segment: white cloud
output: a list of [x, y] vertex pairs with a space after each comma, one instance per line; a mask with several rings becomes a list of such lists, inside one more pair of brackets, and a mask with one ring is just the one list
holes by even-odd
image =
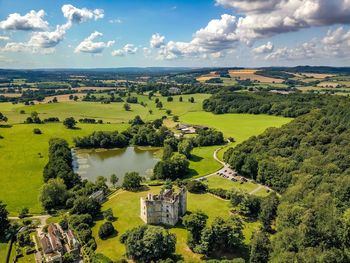
[[139, 49], [132, 44], [126, 44], [123, 48], [116, 50], [112, 51], [111, 54], [113, 56], [125, 56], [129, 54], [135, 54], [138, 50]]
[[68, 4], [67, 5], [63, 5], [61, 9], [65, 18], [66, 18], [72, 23], [80, 23], [85, 22], [92, 19], [96, 20], [104, 17], [104, 10], [100, 9], [90, 10], [86, 8], [77, 8], [72, 5]]
[[271, 53], [273, 51], [274, 47], [274, 45], [270, 42], [267, 43], [253, 49], [253, 52], [256, 54], [264, 54]]
[[295, 60], [310, 59], [319, 58], [330, 59], [336, 57], [346, 59], [350, 59], [350, 29], [347, 33], [342, 26], [332, 31], [328, 31], [327, 35], [321, 39], [314, 39], [310, 41], [297, 46], [288, 48], [286, 47], [280, 48], [273, 52], [269, 54], [264, 58], [267, 60]]
[[0, 41], [8, 41], [11, 39], [7, 36], [0, 35]]
[[151, 49], [147, 47], [143, 47], [143, 50], [142, 48], [144, 56], [146, 57], [150, 57], [151, 53], [152, 53]]
[[34, 33], [29, 41], [29, 45], [37, 47], [47, 48], [51, 48], [56, 46], [57, 45], [63, 40], [66, 33], [66, 31], [69, 27], [68, 24], [63, 24], [65, 25], [61, 25], [57, 26], [55, 31], [51, 31], [37, 32]]
[[[203, 28], [194, 33], [191, 41], [185, 42], [169, 41], [166, 44], [164, 38], [160, 39], [161, 35], [153, 35], [150, 42], [151, 47], [160, 47], [159, 58], [164, 59], [173, 59], [181, 57], [201, 57], [220, 52], [221, 56], [225, 53], [229, 52], [236, 47], [238, 43], [244, 43], [249, 46], [253, 45], [255, 40], [270, 37], [278, 34], [295, 31], [314, 26], [322, 26], [338, 24], [350, 24], [350, 0], [246, 0], [216, 0], [216, 4], [232, 9], [242, 15], [238, 17], [228, 14], [223, 14], [220, 19], [213, 19]], [[271, 42], [254, 49], [254, 53], [259, 54], [273, 53], [274, 48]], [[287, 52], [279, 49], [275, 56], [281, 56]], [[303, 53], [303, 46], [295, 50], [298, 54]], [[288, 54], [286, 56], [292, 56]]]
[[159, 52], [160, 58], [167, 59], [173, 59], [181, 57], [189, 57], [194, 56], [199, 57], [207, 54], [211, 54], [224, 51], [233, 48], [238, 40], [235, 31], [237, 22], [235, 17], [227, 14], [223, 14], [220, 19], [215, 19], [210, 21], [206, 27], [199, 30], [194, 34], [192, 40], [189, 42], [180, 42], [170, 41], [163, 46]]
[[321, 26], [339, 24], [350, 24], [350, 0], [260, 0], [216, 0], [217, 4], [232, 8], [244, 14], [238, 20], [236, 32], [242, 42], [247, 42], [252, 41], [258, 38], [262, 38], [286, 32], [297, 31], [301, 29], [316, 26]]
[[115, 41], [101, 42], [94, 42], [95, 38], [100, 37], [104, 36], [103, 35], [102, 33], [95, 31], [90, 36], [86, 38], [76, 47], [74, 52], [77, 53], [81, 52], [86, 53], [94, 53], [92, 54], [102, 53], [102, 52], [105, 48], [110, 47], [115, 43]]
[[278, 0], [216, 0], [217, 4], [221, 5], [227, 8], [232, 8], [240, 12], [244, 12], [245, 13], [247, 12], [252, 13], [257, 12], [268, 11], [274, 9], [276, 5], [284, 1]]
[[[39, 32], [33, 32], [28, 42], [15, 42], [7, 43], [0, 51], [11, 52], [25, 52], [45, 54], [50, 54], [55, 51], [54, 47], [58, 45], [64, 38], [67, 31], [71, 28], [74, 23], [78, 24], [92, 19], [96, 20], [104, 17], [103, 10], [99, 9], [91, 10], [84, 8], [77, 8], [71, 5], [63, 5], [62, 10], [64, 17], [67, 18], [67, 22], [62, 25], [57, 25], [55, 30], [51, 31], [47, 31], [48, 23], [42, 19], [45, 14], [43, 10], [37, 11], [39, 12], [32, 11], [24, 16], [15, 13], [10, 15], [7, 20], [0, 22], [0, 28], [23, 30], [35, 30]], [[92, 39], [86, 39], [76, 48], [76, 52], [99, 53], [106, 47], [111, 46], [115, 41], [108, 41], [107, 43], [101, 42], [92, 42]], [[0, 40], [4, 40], [0, 36]]]
[[48, 28], [48, 22], [44, 21], [43, 18], [45, 14], [44, 10], [37, 11], [31, 10], [30, 12], [22, 16], [20, 14], [16, 13], [9, 14], [9, 15], [6, 20], [0, 21], [0, 27], [1, 29], [10, 30], [22, 30], [26, 31], [35, 30], [47, 30]]
[[159, 48], [163, 46], [164, 46], [165, 42], [165, 37], [161, 35], [158, 33], [154, 34], [153, 34], [150, 40], [150, 47], [155, 48]]
[[51, 54], [55, 52], [55, 49], [53, 48], [42, 48], [38, 46], [34, 46], [30, 44], [27, 42], [9, 42], [11, 43], [7, 43], [4, 47], [0, 48], [0, 51], [5, 52], [27, 52], [35, 54]]
[[122, 22], [122, 20], [118, 18], [117, 19], [113, 19], [109, 20], [109, 23], [114, 24], [121, 24]]

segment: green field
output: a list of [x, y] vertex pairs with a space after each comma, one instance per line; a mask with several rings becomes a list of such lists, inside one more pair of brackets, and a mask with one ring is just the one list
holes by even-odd
[[216, 175], [214, 175], [207, 178], [208, 182], [208, 187], [211, 188], [222, 188], [226, 190], [230, 190], [234, 188], [238, 189], [242, 189], [241, 190], [249, 193], [250, 192], [257, 188], [257, 185], [253, 183], [249, 182], [246, 182], [242, 184], [239, 181], [235, 182], [232, 181]]
[[1, 259], [0, 263], [5, 263], [5, 260], [7, 255], [8, 243], [6, 243], [0, 240], [0, 259]]
[[[0, 111], [9, 118], [9, 124], [15, 124], [10, 128], [0, 128], [0, 134], [5, 138], [0, 140], [0, 184], [3, 188], [0, 192], [0, 199], [6, 203], [12, 215], [16, 215], [21, 208], [28, 207], [33, 214], [42, 212], [38, 199], [39, 188], [42, 184], [42, 172], [47, 160], [48, 142], [50, 138], [55, 137], [64, 138], [71, 143], [73, 137], [86, 135], [99, 130], [105, 131], [126, 129], [129, 124], [125, 124], [136, 115], [140, 115], [144, 120], [152, 120], [165, 115], [165, 109], [172, 109], [173, 115], [180, 115], [180, 122], [193, 124], [206, 125], [222, 131], [226, 137], [232, 136], [239, 143], [254, 135], [260, 134], [268, 127], [278, 127], [290, 121], [289, 119], [272, 116], [240, 114], [234, 114], [216, 115], [202, 111], [202, 101], [211, 95], [205, 94], [194, 94], [196, 95], [183, 95], [183, 102], [179, 102], [179, 96], [174, 96], [174, 102], [167, 102], [165, 97], [159, 97], [165, 107], [161, 111], [155, 107], [154, 98], [150, 101], [146, 95], [137, 95], [139, 102], [143, 101], [148, 106], [144, 107], [138, 104], [131, 104], [132, 111], [126, 112], [123, 108], [123, 103], [102, 104], [95, 102], [69, 102], [50, 104], [39, 104], [32, 106], [25, 106], [21, 104], [0, 103]], [[221, 168], [221, 165], [213, 160], [213, 153], [217, 147], [199, 147], [193, 150], [193, 156], [190, 162], [191, 176], [201, 176], [212, 173]], [[79, 129], [73, 130], [65, 129], [62, 123], [37, 125], [33, 124], [21, 124], [32, 111], [37, 111], [42, 119], [49, 117], [59, 117], [62, 121], [64, 117], [72, 116], [77, 119], [84, 118], [92, 118], [101, 119], [107, 124], [100, 125], [78, 124]], [[43, 135], [33, 135], [33, 128], [41, 128]], [[191, 96], [195, 97], [195, 104], [187, 101]], [[20, 110], [25, 110], [26, 114], [20, 114]], [[150, 108], [154, 114], [148, 113]], [[222, 156], [224, 149], [218, 155]], [[43, 158], [38, 157], [40, 152]]]
[[[142, 224], [144, 223], [139, 216], [140, 197], [146, 196], [148, 192], [158, 193], [161, 187], [152, 187], [150, 190], [141, 192], [134, 193], [125, 191], [120, 191], [113, 195], [102, 207], [102, 211], [112, 208], [114, 215], [118, 218], [113, 224], [118, 232], [118, 236], [105, 240], [101, 240], [97, 234], [99, 227], [104, 221], [97, 221], [93, 229], [93, 236], [94, 234], [98, 246], [97, 251], [102, 253], [113, 259], [119, 259], [124, 256], [125, 250], [124, 245], [119, 242], [119, 237], [127, 230]], [[219, 217], [227, 218], [230, 214], [230, 203], [219, 199], [209, 194], [203, 194], [201, 195], [188, 193], [188, 211], [203, 210], [209, 217], [209, 223], [216, 217], [221, 216]], [[200, 255], [194, 253], [186, 246], [187, 232], [181, 225], [170, 229], [170, 232], [175, 233], [177, 237], [176, 253], [183, 256], [185, 262], [196, 262], [200, 261]], [[244, 235], [245, 233], [245, 243], [248, 244], [252, 233], [260, 224], [256, 222], [249, 223], [245, 222]]]
[[[107, 124], [97, 125], [81, 124], [77, 125], [82, 129], [70, 130], [66, 129], [61, 123], [56, 124], [34, 125], [28, 124], [23, 124], [15, 125], [11, 128], [4, 128], [0, 129], [0, 134], [5, 138], [0, 140], [0, 149], [1, 153], [0, 158], [0, 184], [2, 188], [0, 192], [0, 200], [4, 201], [8, 206], [9, 211], [13, 214], [18, 213], [21, 208], [28, 207], [32, 213], [38, 213], [42, 211], [38, 199], [39, 189], [42, 184], [42, 175], [43, 169], [48, 160], [48, 143], [49, 139], [55, 137], [64, 138], [71, 142], [73, 137], [90, 134], [93, 130], [124, 130], [128, 126], [125, 124]], [[33, 135], [33, 128], [40, 128], [43, 133], [42, 135]], [[44, 158], [38, 157], [40, 152]]]

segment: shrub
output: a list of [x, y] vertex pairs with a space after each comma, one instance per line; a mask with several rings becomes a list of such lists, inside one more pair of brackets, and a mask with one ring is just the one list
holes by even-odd
[[111, 222], [106, 222], [100, 226], [98, 234], [101, 239], [105, 239], [113, 235], [116, 231], [114, 227]]
[[186, 186], [189, 192], [194, 193], [205, 193], [207, 190], [207, 185], [197, 180], [191, 180], [193, 181], [188, 181], [186, 184]]
[[38, 135], [43, 133], [42, 132], [39, 128], [34, 128], [33, 131], [33, 133]]

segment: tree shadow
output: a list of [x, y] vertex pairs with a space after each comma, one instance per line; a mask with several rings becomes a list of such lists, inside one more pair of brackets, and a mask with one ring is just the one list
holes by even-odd
[[195, 155], [192, 154], [190, 158], [189, 159], [190, 161], [195, 162], [199, 162], [204, 159], [202, 158], [204, 157], [202, 157]]
[[189, 179], [195, 176], [199, 175], [199, 173], [197, 171], [193, 169], [189, 169], [188, 173], [183, 177], [185, 179]]
[[8, 124], [2, 124], [1, 123], [0, 128], [12, 128], [12, 125]]
[[141, 187], [134, 189], [130, 189], [126, 191], [137, 193], [138, 192], [140, 192], [149, 191], [150, 189], [150, 187], [146, 185], [142, 185]]

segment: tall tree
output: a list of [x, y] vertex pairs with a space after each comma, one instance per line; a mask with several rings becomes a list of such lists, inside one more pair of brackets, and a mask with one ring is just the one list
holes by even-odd
[[64, 126], [69, 129], [73, 129], [76, 125], [77, 124], [76, 120], [72, 117], [68, 117], [70, 118], [66, 118], [63, 122]]
[[10, 224], [8, 217], [9, 213], [6, 208], [6, 204], [4, 204], [1, 200], [0, 202], [0, 238], [4, 236], [6, 230], [9, 228]]
[[271, 247], [270, 246], [270, 241], [268, 236], [266, 232], [258, 231], [253, 234], [252, 240], [250, 246], [251, 246], [250, 253], [250, 258], [249, 262], [252, 263], [267, 263], [269, 259], [269, 255]]
[[68, 193], [66, 185], [65, 185], [63, 180], [59, 178], [55, 179], [50, 179], [47, 183], [43, 185], [41, 189], [40, 198], [39, 198], [44, 208], [48, 210], [65, 207], [64, 206], [68, 196]]
[[185, 227], [189, 232], [188, 244], [191, 249], [195, 249], [193, 248], [199, 243], [201, 235], [202, 230], [205, 228], [207, 222], [208, 216], [201, 211], [197, 211], [183, 217], [183, 224]]
[[126, 247], [126, 253], [128, 257], [136, 262], [156, 262], [161, 259], [165, 259], [171, 256], [175, 251], [176, 240], [176, 236], [170, 233], [166, 230], [161, 227], [144, 225], [133, 229], [128, 231], [121, 236], [121, 241]]

